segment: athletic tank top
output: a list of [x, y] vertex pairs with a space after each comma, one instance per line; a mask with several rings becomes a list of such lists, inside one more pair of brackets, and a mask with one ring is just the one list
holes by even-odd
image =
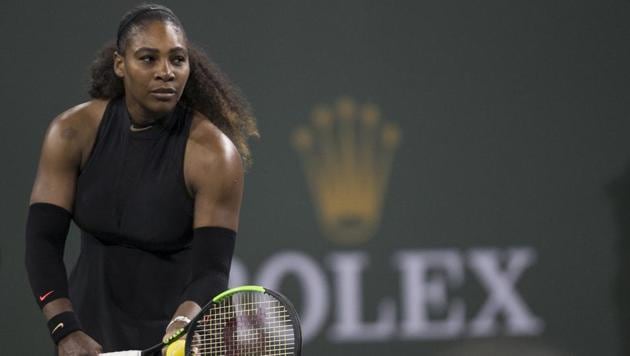
[[146, 348], [160, 341], [169, 320], [181, 301], [180, 296], [191, 279], [189, 257], [192, 240], [193, 220], [193, 201], [186, 189], [183, 172], [184, 155], [192, 119], [191, 110], [180, 105], [160, 123], [141, 131], [130, 131], [131, 123], [124, 98], [110, 100], [103, 115], [92, 151], [77, 180], [73, 213], [73, 219], [81, 231], [81, 251], [69, 281], [70, 296], [84, 331], [102, 345], [106, 352]]

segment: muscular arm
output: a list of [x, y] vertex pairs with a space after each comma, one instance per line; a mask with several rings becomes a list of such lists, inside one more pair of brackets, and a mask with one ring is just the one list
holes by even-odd
[[[75, 183], [81, 160], [81, 147], [78, 129], [74, 119], [68, 115], [62, 115], [54, 120], [49, 127], [44, 140], [36, 177], [30, 200], [31, 204], [38, 203], [48, 203], [61, 207], [71, 213], [74, 195]], [[66, 298], [61, 298], [44, 305], [43, 312], [47, 320], [53, 316], [65, 311], [72, 311], [71, 302]]]
[[[30, 204], [45, 203], [54, 205], [57, 210], [64, 210], [71, 214], [74, 197], [76, 180], [80, 168], [88, 153], [85, 148], [90, 147], [94, 139], [95, 129], [90, 119], [95, 112], [102, 112], [105, 103], [99, 102], [91, 102], [76, 107], [55, 118], [47, 130], [43, 144], [36, 176], [30, 200]], [[67, 278], [63, 264], [63, 245], [66, 235], [53, 237], [44, 225], [38, 225], [38, 220], [29, 221], [31, 231], [35, 231], [37, 238], [30, 237], [27, 247], [26, 256], [30, 278], [41, 278], [40, 270], [37, 266], [37, 256], [44, 255], [49, 257], [52, 264], [47, 269], [63, 276], [55, 277], [63, 280]], [[59, 344], [59, 354], [64, 355], [79, 351], [86, 350], [93, 352], [100, 349], [99, 345], [82, 332], [74, 332], [63, 338]], [[43, 306], [42, 311], [47, 320], [67, 311], [72, 311], [72, 304], [66, 296], [55, 299], [51, 296], [51, 301]], [[55, 238], [59, 250], [52, 249], [53, 242], [49, 239]], [[70, 221], [65, 221], [66, 232]]]
[[[244, 174], [240, 155], [229, 139], [215, 128], [204, 127], [193, 131], [187, 147], [184, 170], [188, 187], [195, 199], [193, 228], [212, 227], [217, 227], [229, 229], [236, 232], [238, 228], [239, 214], [243, 190], [243, 184]], [[201, 310], [200, 306], [195, 301], [187, 300], [181, 304], [173, 316], [185, 316], [191, 319]], [[175, 322], [167, 331], [167, 335], [180, 327], [184, 326], [184, 323]]]
[[217, 151], [212, 153], [207, 147], [200, 147], [192, 150], [199, 163], [190, 167], [191, 186], [195, 198], [194, 221], [194, 227], [214, 226], [223, 227], [237, 231], [243, 188], [243, 169], [241, 159], [236, 149], [226, 136], [221, 136], [221, 142], [215, 144]]

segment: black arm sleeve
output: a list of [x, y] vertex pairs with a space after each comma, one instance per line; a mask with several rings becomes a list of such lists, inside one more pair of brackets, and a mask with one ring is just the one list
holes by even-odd
[[235, 240], [236, 232], [230, 229], [219, 227], [202, 227], [194, 229], [192, 251], [192, 282], [187, 286], [183, 295], [182, 302], [188, 300], [195, 302], [202, 307], [218, 294], [227, 289], [230, 267], [235, 245]]
[[71, 214], [66, 210], [58, 206], [47, 203], [37, 203], [30, 205], [26, 227], [26, 237], [25, 260], [26, 268], [32, 291], [40, 308], [52, 301], [59, 298], [68, 297], [68, 288], [66, 271], [63, 259], [64, 248], [67, 234], [69, 229]]

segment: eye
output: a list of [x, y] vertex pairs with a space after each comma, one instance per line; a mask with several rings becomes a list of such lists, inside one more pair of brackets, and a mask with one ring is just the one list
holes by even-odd
[[142, 62], [149, 63], [153, 62], [156, 59], [153, 56], [149, 55], [145, 55], [141, 57], [140, 58], [140, 59]]
[[186, 62], [186, 57], [182, 56], [175, 56], [172, 58], [172, 62], [176, 65], [181, 65]]

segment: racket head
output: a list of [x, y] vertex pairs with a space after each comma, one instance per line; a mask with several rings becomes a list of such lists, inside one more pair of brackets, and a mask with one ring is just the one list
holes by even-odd
[[185, 349], [185, 355], [230, 356], [244, 355], [253, 356], [301, 356], [301, 349], [302, 339], [299, 319], [295, 309], [289, 300], [280, 293], [258, 286], [251, 285], [232, 288], [218, 295], [191, 321], [186, 338]]

